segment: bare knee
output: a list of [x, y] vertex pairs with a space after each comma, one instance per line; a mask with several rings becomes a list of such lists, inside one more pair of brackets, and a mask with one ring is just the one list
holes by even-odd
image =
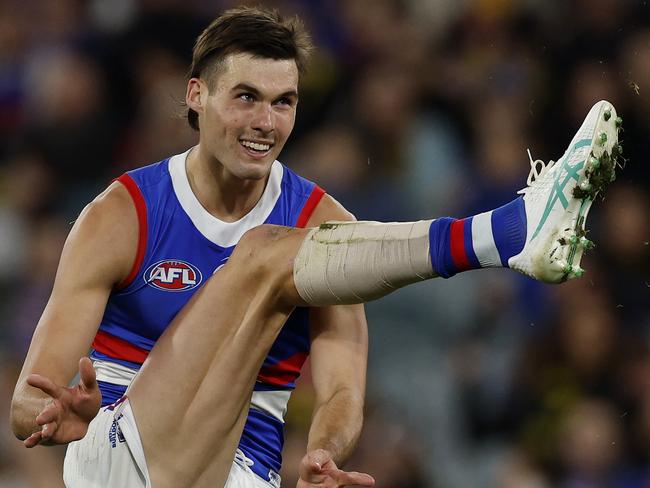
[[264, 280], [268, 282], [277, 282], [281, 283], [291, 277], [293, 273], [293, 262], [299, 247], [306, 233], [305, 229], [298, 229], [281, 226], [265, 224], [251, 229], [244, 234], [235, 248], [227, 264], [235, 267], [239, 273], [244, 273], [255, 280]]

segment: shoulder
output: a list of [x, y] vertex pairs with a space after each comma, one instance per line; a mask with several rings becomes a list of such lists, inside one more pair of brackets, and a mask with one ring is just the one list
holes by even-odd
[[110, 185], [82, 210], [78, 220], [88, 221], [88, 224], [101, 227], [115, 223], [128, 223], [130, 212], [133, 207], [133, 200], [126, 186], [122, 183], [116, 180], [111, 183]]
[[105, 273], [112, 282], [118, 282], [127, 274], [134, 259], [138, 241], [139, 223], [133, 200], [126, 187], [122, 184], [115, 181], [84, 208], [75, 222], [64, 248], [64, 254], [74, 261], [86, 261], [87, 265]]
[[356, 221], [355, 215], [346, 210], [344, 206], [318, 186], [318, 184], [299, 175], [282, 163], [283, 172], [283, 184], [288, 187], [297, 194], [302, 195], [303, 198], [318, 196], [316, 206], [309, 218], [305, 226], [308, 227], [315, 227], [327, 221], [335, 220], [342, 221]]
[[345, 207], [333, 197], [325, 192], [313, 212], [307, 223], [307, 227], [316, 227], [327, 221], [355, 221], [356, 219], [354, 215], [344, 208]]
[[170, 177], [170, 167], [173, 163], [177, 166], [186, 159], [186, 153], [182, 153], [164, 159], [160, 161], [143, 166], [130, 170], [119, 178], [121, 179], [132, 180], [139, 188], [144, 189], [158, 185], [162, 182], [168, 182]]
[[317, 184], [302, 176], [301, 176], [282, 163], [277, 161], [282, 169], [282, 185], [284, 190], [289, 190], [298, 196], [307, 197], [311, 194], [313, 189], [318, 186]]

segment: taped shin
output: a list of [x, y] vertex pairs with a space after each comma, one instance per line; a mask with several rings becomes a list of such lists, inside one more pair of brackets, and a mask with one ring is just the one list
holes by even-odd
[[438, 276], [448, 278], [461, 271], [489, 267], [507, 267], [509, 258], [521, 252], [526, 242], [527, 223], [523, 198], [519, 197], [510, 203], [491, 211], [461, 220], [445, 217], [433, 220], [403, 223], [359, 222], [330, 222], [310, 231], [299, 251], [294, 266], [294, 281], [298, 292], [306, 303], [317, 306], [348, 303], [361, 303], [381, 297], [402, 286]]
[[298, 292], [306, 303], [317, 306], [365, 302], [381, 297], [400, 287], [437, 276], [432, 268], [429, 250], [429, 232], [432, 220], [405, 223], [355, 222], [329, 222], [314, 229], [308, 234], [299, 251], [294, 264], [294, 281]]

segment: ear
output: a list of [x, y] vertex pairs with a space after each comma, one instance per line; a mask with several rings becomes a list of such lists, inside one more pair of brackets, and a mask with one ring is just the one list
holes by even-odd
[[191, 78], [188, 82], [186, 94], [186, 105], [197, 113], [202, 113], [204, 101], [208, 92], [208, 88], [203, 81], [198, 78]]

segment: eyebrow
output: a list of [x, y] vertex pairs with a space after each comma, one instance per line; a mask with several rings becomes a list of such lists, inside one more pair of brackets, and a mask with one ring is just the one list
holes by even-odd
[[[261, 92], [253, 86], [249, 85], [245, 83], [240, 83], [232, 88], [232, 91], [239, 90], [243, 90], [251, 93], [255, 95], [260, 96]], [[292, 97], [298, 100], [298, 92], [295, 90], [289, 90], [276, 97], [276, 99], [286, 97]]]

